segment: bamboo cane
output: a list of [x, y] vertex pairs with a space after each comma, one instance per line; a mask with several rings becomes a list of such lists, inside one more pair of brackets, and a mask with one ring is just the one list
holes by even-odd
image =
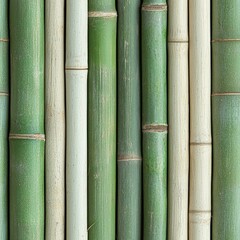
[[168, 23], [168, 69], [169, 103], [168, 105], [169, 109], [168, 113], [169, 121], [169, 133], [168, 152], [169, 156], [168, 175], [168, 240], [187, 240], [188, 234], [188, 182], [189, 160], [189, 118], [188, 95], [188, 0], [169, 0], [168, 3], [169, 8]]
[[10, 134], [10, 232], [10, 239], [39, 240], [44, 238], [44, 138], [45, 140], [44, 131], [44, 1], [40, 0], [33, 1], [29, 0], [12, 0], [10, 3], [10, 34], [11, 40], [10, 44], [11, 56], [11, 79]]
[[8, 22], [8, 1], [4, 0], [0, 0], [0, 124], [0, 185], [0, 239], [6, 240], [8, 236], [8, 173], [8, 124], [9, 92], [9, 84], [8, 86], [9, 78], [9, 45]]
[[46, 126], [46, 225], [46, 231], [45, 238], [51, 240], [59, 240], [64, 239], [65, 217], [65, 109], [64, 86], [64, 0], [47, 0], [45, 3], [46, 49], [45, 58], [46, 68], [45, 72], [46, 82], [46, 120], [45, 118]]
[[118, 239], [137, 239], [141, 239], [141, 212], [142, 207], [141, 203], [142, 193], [142, 184], [141, 138], [140, 115], [140, 91], [139, 40], [139, 25], [140, 15], [139, 17], [140, 0], [123, 0], [118, 0], [118, 86], [118, 214], [117, 235]]
[[88, 71], [87, 46], [87, 21], [88, 19], [87, 0], [82, 0], [78, 1], [72, 0], [67, 0], [67, 11], [66, 34], [66, 98], [67, 120], [67, 194], [67, 239], [72, 240], [79, 239], [84, 240], [88, 240], [87, 233], [87, 75]]
[[212, 112], [213, 134], [213, 207], [212, 240], [219, 240], [228, 239], [235, 240], [239, 239], [240, 233], [240, 217], [239, 213], [240, 209], [239, 203], [240, 189], [240, 163], [239, 159], [240, 153], [239, 141], [240, 131], [240, 83], [239, 79], [240, 73], [240, 30], [239, 26], [240, 18], [240, 1], [235, 1], [213, 0], [212, 3]]
[[167, 71], [167, 60], [166, 56], [167, 46], [167, 6], [166, 1], [162, 0], [156, 1], [150, 1], [144, 0], [142, 7], [142, 88], [143, 117], [142, 121], [143, 127], [143, 169], [144, 213], [144, 239], [149, 239], [153, 240], [162, 239], [166, 239], [167, 221], [167, 83], [166, 79]]
[[96, 239], [101, 240], [110, 240], [115, 239], [115, 229], [116, 173], [116, 21], [115, 0], [89, 0], [89, 70], [88, 125], [88, 144], [89, 142], [88, 154], [88, 232], [90, 240]]
[[211, 78], [210, 49], [210, 0], [193, 0], [189, 2], [190, 4], [190, 86], [190, 193], [189, 216], [189, 240], [210, 240], [211, 206], [211, 122], [210, 97]]

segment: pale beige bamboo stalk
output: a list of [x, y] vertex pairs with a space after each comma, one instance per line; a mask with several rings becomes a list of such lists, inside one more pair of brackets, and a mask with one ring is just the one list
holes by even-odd
[[168, 65], [169, 107], [168, 117], [169, 115], [169, 137], [168, 148], [169, 152], [168, 167], [168, 240], [188, 240], [188, 191], [189, 159], [189, 129], [188, 78], [188, 0], [168, 0], [168, 7], [169, 10], [168, 15]]
[[46, 116], [45, 120], [46, 132], [46, 180], [46, 229], [45, 236], [46, 240], [63, 240], [65, 233], [64, 229], [65, 227], [65, 125], [64, 80], [64, 0], [45, 0], [45, 22], [46, 32], [45, 36], [46, 40], [45, 63], [45, 78], [46, 76], [45, 82], [46, 100], [45, 104], [46, 108]]
[[210, 240], [211, 206], [211, 138], [211, 103], [210, 99], [211, 89], [211, 76], [210, 53], [210, 0], [191, 0], [189, 3], [190, 25], [190, 193], [189, 216], [189, 240]]

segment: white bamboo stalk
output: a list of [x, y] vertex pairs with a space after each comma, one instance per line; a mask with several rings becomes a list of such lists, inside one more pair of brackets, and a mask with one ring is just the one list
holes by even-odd
[[67, 240], [87, 240], [87, 71], [88, 64], [87, 61], [87, 56], [88, 52], [87, 47], [87, 23], [88, 15], [87, 0], [67, 0], [66, 42], [66, 97], [67, 119], [67, 168], [66, 172], [67, 176]]
[[168, 7], [169, 10], [168, 21], [169, 26], [168, 31], [168, 61], [169, 111], [169, 144], [168, 177], [168, 240], [188, 240], [188, 186], [189, 164], [189, 119], [188, 86], [188, 0], [168, 0]]
[[46, 0], [45, 5], [46, 47], [45, 58], [46, 66], [45, 70], [46, 78], [45, 88], [46, 92], [46, 100], [45, 104], [46, 108], [46, 125], [46, 189], [46, 231], [45, 236], [47, 240], [63, 240], [65, 233], [65, 105], [64, 82], [64, 0]]
[[189, 240], [210, 240], [211, 206], [211, 121], [211, 103], [210, 99], [211, 89], [211, 80], [210, 49], [210, 0], [191, 0], [189, 9], [190, 17], [190, 193], [189, 216]]

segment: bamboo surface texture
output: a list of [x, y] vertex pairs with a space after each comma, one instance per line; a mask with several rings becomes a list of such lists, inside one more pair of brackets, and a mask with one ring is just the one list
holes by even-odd
[[87, 13], [87, 0], [67, 0], [66, 42], [66, 63], [65, 67], [66, 71], [66, 99], [67, 121], [67, 171], [66, 169], [67, 179], [67, 240], [88, 240], [87, 233], [87, 76], [88, 72], [87, 27], [88, 18]]
[[115, 238], [116, 185], [116, 19], [117, 15], [115, 9], [115, 0], [90, 0], [89, 4], [89, 85], [88, 89], [89, 93], [88, 102], [88, 190], [88, 228], [89, 240], [111, 240]]
[[166, 239], [167, 225], [167, 127], [167, 65], [167, 5], [165, 0], [159, 0], [155, 1], [145, 0], [142, 6], [142, 105], [143, 103], [142, 112], [143, 150], [143, 188], [144, 216], [143, 239], [148, 240]]
[[64, 89], [65, 85], [64, 80], [64, 0], [47, 0], [45, 3], [45, 24], [46, 28], [45, 61], [46, 66], [45, 73], [45, 94], [46, 100], [45, 104], [46, 108], [46, 114], [45, 118], [46, 128], [46, 158], [45, 162], [46, 176], [46, 226], [45, 240], [63, 240], [65, 232], [64, 227], [65, 229], [65, 104]]
[[212, 113], [213, 135], [213, 207], [212, 240], [223, 240], [228, 239], [235, 240], [239, 239], [240, 233], [240, 207], [239, 203], [240, 189], [240, 149], [239, 145], [240, 135], [240, 83], [239, 79], [240, 73], [240, 30], [239, 26], [240, 18], [240, 1], [236, 1], [213, 0], [212, 3]]
[[211, 74], [210, 51], [210, 0], [193, 0], [189, 2], [190, 6], [190, 62], [190, 144], [190, 187], [189, 220], [189, 240], [210, 240], [211, 208], [211, 165], [212, 160], [211, 151], [211, 103], [210, 99], [211, 89]]
[[10, 3], [10, 37], [12, 41], [10, 42], [11, 58], [11, 90], [10, 123], [10, 221], [10, 239], [39, 240], [44, 240], [44, 149], [45, 141], [44, 130], [44, 0], [38, 0], [34, 1], [28, 0], [12, 0]]
[[139, 53], [139, 25], [140, 17], [139, 12], [140, 4], [140, 0], [118, 0], [118, 146], [118, 195], [117, 238], [123, 240], [127, 239], [136, 240], [141, 239], [141, 237], [142, 187], [141, 135], [140, 116], [140, 70], [139, 66], [140, 62]]
[[8, 21], [8, 0], [0, 0], [0, 239], [4, 240], [8, 240], [8, 132], [9, 96], [9, 44]]
[[169, 130], [168, 153], [169, 154], [168, 161], [168, 240], [188, 240], [188, 191], [189, 159], [189, 118], [188, 95], [188, 0], [169, 0], [168, 3], [168, 88], [169, 98], [168, 108]]

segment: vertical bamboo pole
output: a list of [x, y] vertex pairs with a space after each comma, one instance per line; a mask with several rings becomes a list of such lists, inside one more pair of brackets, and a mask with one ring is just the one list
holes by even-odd
[[140, 115], [140, 82], [139, 33], [139, 23], [140, 17], [139, 13], [140, 5], [140, 0], [118, 0], [118, 86], [118, 212], [117, 235], [118, 239], [137, 239], [141, 239], [141, 215], [142, 207], [141, 203], [142, 193], [142, 179], [141, 138]]
[[87, 78], [88, 70], [87, 29], [88, 17], [87, 0], [67, 0], [67, 11], [66, 34], [66, 99], [67, 121], [67, 195], [67, 240], [87, 240], [87, 158]]
[[210, 107], [211, 103], [210, 99], [211, 83], [210, 44], [210, 0], [193, 0], [189, 2], [190, 24], [190, 193], [189, 216], [189, 240], [210, 240], [211, 206], [211, 164], [212, 160], [211, 155], [211, 111]]
[[39, 240], [44, 239], [44, 146], [45, 142], [44, 127], [44, 0], [10, 0], [10, 36], [11, 40], [10, 44], [11, 56], [11, 86], [10, 139], [10, 239]]
[[189, 161], [189, 118], [188, 95], [188, 0], [169, 0], [168, 3], [169, 8], [168, 23], [168, 69], [169, 103], [168, 105], [169, 109], [168, 113], [169, 121], [169, 136], [168, 149], [169, 153], [168, 176], [168, 240], [187, 240], [188, 236], [188, 183]]
[[8, 132], [9, 96], [9, 44], [8, 21], [8, 0], [0, 0], [0, 239], [6, 240], [8, 236], [8, 173]]
[[46, 231], [45, 238], [51, 240], [59, 240], [64, 239], [65, 217], [65, 108], [64, 85], [64, 0], [45, 0], [45, 7], [46, 44], [45, 61], [46, 67], [45, 71], [46, 83], [45, 87], [46, 97], [46, 116], [45, 120], [46, 126], [46, 206]]
[[89, 142], [88, 160], [88, 232], [90, 240], [110, 240], [115, 239], [116, 183], [116, 21], [115, 0], [89, 0], [89, 72], [88, 123], [88, 144]]
[[240, 189], [240, 146], [239, 142], [240, 138], [240, 83], [239, 79], [240, 73], [240, 30], [239, 26], [240, 18], [240, 1], [236, 0], [235, 1], [213, 0], [212, 3], [212, 113], [213, 135], [213, 207], [212, 240], [226, 240], [224, 239], [238, 240], [240, 235], [240, 207], [239, 203]]
[[143, 163], [144, 219], [144, 232], [143, 236], [145, 240], [149, 239], [153, 240], [162, 239], [166, 239], [167, 221], [167, 78], [167, 37], [167, 5], [165, 0], [152, 1], [150, 0], [144, 0], [142, 7], [142, 89], [143, 117], [142, 121], [143, 129]]

